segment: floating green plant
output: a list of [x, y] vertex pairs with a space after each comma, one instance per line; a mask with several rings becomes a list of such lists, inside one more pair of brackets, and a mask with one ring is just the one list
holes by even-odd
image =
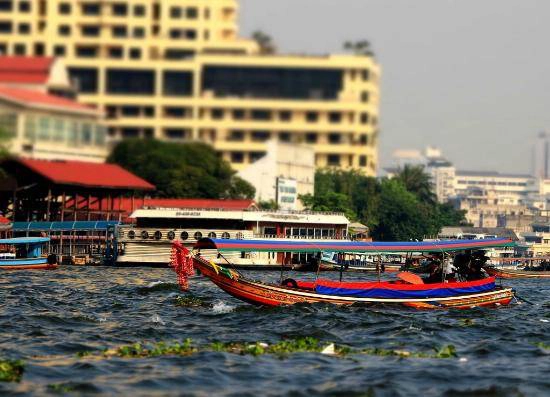
[[185, 307], [193, 307], [204, 306], [204, 302], [201, 298], [191, 295], [186, 295], [184, 296], [178, 296], [174, 299], [174, 303], [176, 306]]
[[475, 325], [475, 321], [474, 319], [466, 318], [464, 319], [460, 319], [459, 322], [461, 326], [471, 326]]
[[450, 358], [457, 357], [456, 350], [453, 345], [447, 345], [440, 348], [434, 348], [433, 352], [428, 353], [422, 352], [412, 352], [404, 350], [377, 348], [354, 349], [348, 346], [324, 342], [312, 337], [300, 337], [296, 338], [286, 339], [270, 344], [262, 342], [222, 342], [218, 341], [202, 346], [194, 346], [191, 339], [187, 339], [182, 342], [174, 342], [170, 343], [162, 342], [151, 344], [136, 343], [106, 350], [101, 355], [94, 355], [90, 352], [77, 353], [77, 357], [85, 357], [89, 356], [103, 358], [115, 357], [128, 358], [141, 358], [173, 355], [184, 356], [206, 351], [222, 352], [234, 354], [258, 356], [268, 354], [284, 357], [294, 353], [317, 353], [341, 357], [352, 354], [359, 355], [363, 354], [368, 355], [419, 358]]
[[90, 351], [80, 351], [76, 353], [76, 356], [80, 358], [86, 357], [91, 355], [94, 353]]
[[539, 342], [535, 345], [538, 347], [545, 350], [550, 350], [550, 344], [548, 344], [543, 342]]
[[111, 357], [113, 356], [127, 358], [132, 358], [155, 357], [169, 355], [188, 355], [197, 351], [197, 349], [193, 347], [191, 339], [186, 339], [185, 341], [168, 344], [164, 342], [159, 342], [152, 345], [144, 345], [138, 342], [130, 345], [122, 346], [116, 349], [111, 349], [104, 351], [103, 355], [107, 357]]
[[20, 360], [10, 360], [0, 359], [0, 381], [7, 382], [18, 382], [21, 380], [24, 370], [24, 363]]
[[66, 383], [59, 383], [55, 384], [48, 384], [47, 387], [48, 391], [61, 394], [64, 394], [75, 391], [75, 387], [70, 384]]

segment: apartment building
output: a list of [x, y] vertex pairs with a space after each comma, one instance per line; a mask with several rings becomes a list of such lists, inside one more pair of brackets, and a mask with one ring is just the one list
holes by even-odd
[[370, 55], [291, 56], [261, 54], [256, 43], [239, 37], [237, 24], [238, 2], [234, 0], [129, 0], [78, 1], [46, 0], [36, 1], [0, 0], [0, 53], [63, 57], [78, 91], [80, 101], [95, 106], [106, 113], [109, 138], [115, 140], [132, 137], [153, 137], [170, 141], [198, 140], [210, 143], [238, 171], [266, 154], [268, 140], [309, 144], [315, 149], [315, 165], [359, 169], [369, 175], [375, 175], [377, 166], [380, 67]]

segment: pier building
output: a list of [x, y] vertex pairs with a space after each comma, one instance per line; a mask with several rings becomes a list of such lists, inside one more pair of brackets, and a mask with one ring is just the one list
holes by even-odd
[[114, 164], [104, 164], [89, 162], [57, 160], [53, 161], [25, 158], [6, 159], [0, 164], [9, 176], [0, 183], [0, 207], [12, 221], [62, 221], [121, 220], [124, 213], [121, 208], [115, 207], [115, 202], [120, 203], [123, 196], [133, 200], [155, 189], [153, 185]]
[[38, 1], [4, 0], [0, 9], [0, 54], [59, 57], [67, 64], [72, 82], [76, 83], [80, 100], [106, 113], [109, 139], [116, 140], [132, 137], [153, 137], [169, 141], [198, 140], [209, 143], [238, 171], [266, 154], [268, 140], [303, 143], [313, 147], [316, 167], [357, 168], [368, 175], [376, 175], [378, 160], [380, 66], [370, 54], [308, 56], [299, 55], [267, 54], [253, 41], [238, 36], [238, 0], [164, 0], [74, 1], [58, 0]]

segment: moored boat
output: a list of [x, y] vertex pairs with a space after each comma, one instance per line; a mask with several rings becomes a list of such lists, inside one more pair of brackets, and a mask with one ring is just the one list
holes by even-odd
[[387, 304], [405, 306], [421, 309], [443, 309], [454, 308], [463, 309], [484, 306], [496, 306], [509, 304], [514, 296], [512, 289], [496, 285], [493, 277], [469, 281], [453, 281], [442, 279], [441, 282], [425, 284], [419, 277], [409, 273], [400, 280], [391, 282], [383, 281], [364, 283], [335, 281], [319, 279], [313, 282], [306, 282], [288, 279], [279, 284], [261, 282], [249, 279], [236, 271], [221, 266], [199, 253], [201, 249], [217, 249], [220, 254], [227, 251], [249, 251], [318, 253], [327, 250], [343, 252], [383, 253], [394, 252], [437, 252], [448, 253], [497, 246], [513, 246], [513, 241], [502, 239], [497, 239], [470, 241], [456, 241], [384, 243], [347, 242], [343, 243], [312, 243], [288, 241], [276, 244], [268, 241], [262, 241], [202, 239], [198, 241], [193, 252], [189, 252], [179, 241], [173, 244], [172, 262], [183, 286], [187, 284], [187, 278], [194, 268], [227, 293], [243, 301], [258, 305], [276, 306], [300, 303], [363, 304]]
[[492, 276], [509, 279], [516, 278], [550, 278], [550, 270], [532, 270], [528, 268], [521, 268], [517, 269], [509, 268], [501, 268], [492, 266], [489, 266], [484, 269]]
[[21, 238], [0, 239], [0, 270], [18, 270], [41, 269], [53, 269], [58, 266], [56, 257], [52, 255], [48, 256], [43, 255], [43, 246], [49, 242], [49, 238], [39, 237], [19, 237]]

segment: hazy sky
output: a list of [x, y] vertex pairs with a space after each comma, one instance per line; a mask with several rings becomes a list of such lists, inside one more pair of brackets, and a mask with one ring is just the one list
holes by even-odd
[[448, 159], [462, 169], [482, 169], [521, 173], [530, 171], [532, 144], [537, 133], [542, 130], [550, 131], [550, 0], [241, 0], [241, 33], [246, 36], [259, 28], [272, 35], [281, 52], [319, 53], [340, 52], [342, 42], [349, 39], [370, 39], [383, 70], [381, 93], [381, 133], [380, 154], [382, 166], [389, 164], [392, 151], [397, 148], [421, 148], [430, 144], [440, 147]]

